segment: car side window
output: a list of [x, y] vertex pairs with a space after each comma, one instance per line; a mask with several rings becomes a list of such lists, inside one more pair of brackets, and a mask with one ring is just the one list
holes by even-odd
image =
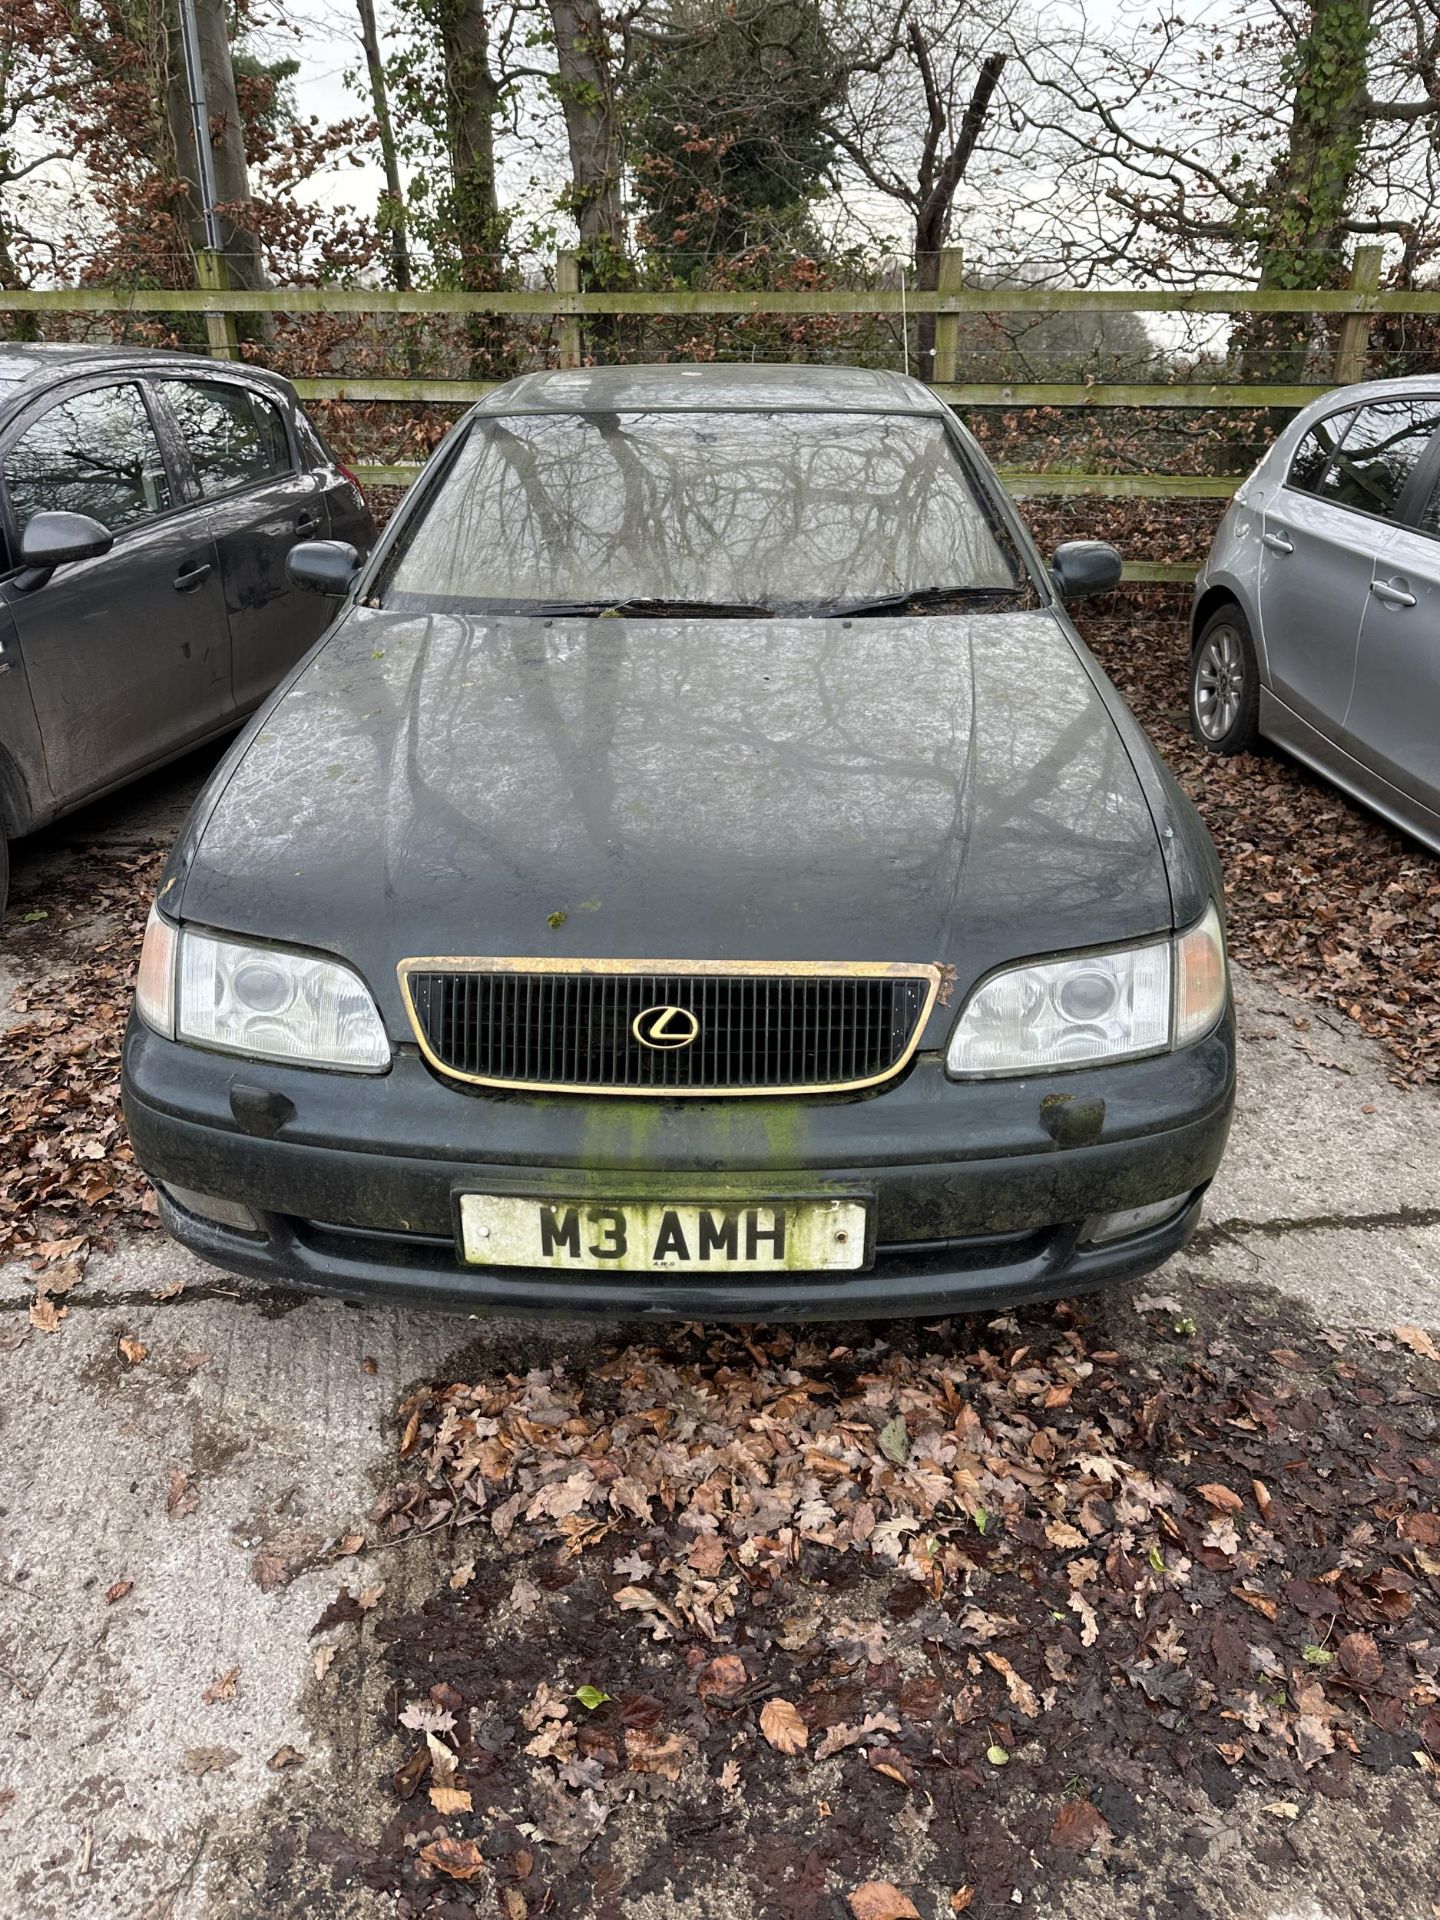
[[1385, 517], [1392, 517], [1410, 476], [1440, 424], [1440, 397], [1411, 397], [1361, 406], [1319, 485], [1319, 495], [1336, 503]]
[[291, 471], [294, 465], [284, 421], [278, 407], [252, 390], [250, 394], [250, 403], [266, 449], [270, 464], [269, 471], [277, 475]]
[[1293, 455], [1286, 482], [1291, 487], [1310, 492], [1315, 491], [1353, 416], [1354, 409], [1346, 409], [1315, 423], [1299, 442]]
[[164, 381], [161, 388], [178, 424], [203, 494], [210, 497], [292, 471], [293, 465], [286, 429], [278, 407], [249, 389], [224, 382]]
[[4, 457], [4, 481], [20, 531], [35, 513], [60, 510], [86, 514], [116, 533], [173, 505], [171, 488], [160, 446], [139, 388], [129, 383], [88, 389], [51, 407], [21, 435]]

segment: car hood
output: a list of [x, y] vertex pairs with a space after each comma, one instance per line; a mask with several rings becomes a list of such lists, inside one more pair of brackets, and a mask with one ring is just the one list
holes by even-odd
[[689, 621], [412, 615], [353, 608], [241, 741], [200, 803], [176, 876], [183, 919], [341, 953], [363, 971], [396, 1033], [405, 1033], [394, 968], [413, 955], [936, 962], [955, 968], [958, 990], [1004, 960], [1135, 938], [1171, 926], [1171, 901], [1155, 825], [1124, 739], [1062, 622], [1050, 611], [844, 620]]

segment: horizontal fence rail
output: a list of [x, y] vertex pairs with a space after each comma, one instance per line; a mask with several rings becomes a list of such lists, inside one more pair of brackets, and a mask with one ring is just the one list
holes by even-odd
[[1232, 288], [1211, 290], [1007, 289], [692, 290], [558, 292], [550, 289], [477, 291], [441, 290], [410, 291], [325, 286], [259, 290], [223, 289], [83, 288], [0, 290], [0, 312], [214, 313], [343, 313], [409, 316], [506, 314], [540, 317], [758, 315], [822, 316], [1107, 313], [1402, 315], [1440, 315], [1440, 291], [1297, 290]]

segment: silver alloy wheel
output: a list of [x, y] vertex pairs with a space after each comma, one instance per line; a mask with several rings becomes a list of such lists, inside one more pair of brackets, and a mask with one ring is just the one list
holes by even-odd
[[1246, 664], [1240, 636], [1232, 626], [1219, 626], [1207, 635], [1201, 646], [1194, 679], [1194, 703], [1197, 723], [1205, 740], [1220, 741], [1231, 731], [1239, 715], [1245, 684]]

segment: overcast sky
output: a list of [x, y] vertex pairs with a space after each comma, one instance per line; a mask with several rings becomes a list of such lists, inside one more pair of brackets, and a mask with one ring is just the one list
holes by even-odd
[[[303, 0], [284, 9], [288, 27], [254, 36], [254, 44], [269, 57], [298, 58], [301, 70], [294, 85], [299, 113], [329, 122], [369, 112], [357, 9], [352, 0]], [[383, 186], [383, 174], [378, 164], [358, 169], [347, 167], [319, 176], [311, 197], [321, 204], [352, 204], [372, 211]], [[385, 0], [376, 0], [383, 52], [389, 52], [388, 33], [394, 18]], [[359, 85], [346, 86], [345, 73], [353, 73]]]

